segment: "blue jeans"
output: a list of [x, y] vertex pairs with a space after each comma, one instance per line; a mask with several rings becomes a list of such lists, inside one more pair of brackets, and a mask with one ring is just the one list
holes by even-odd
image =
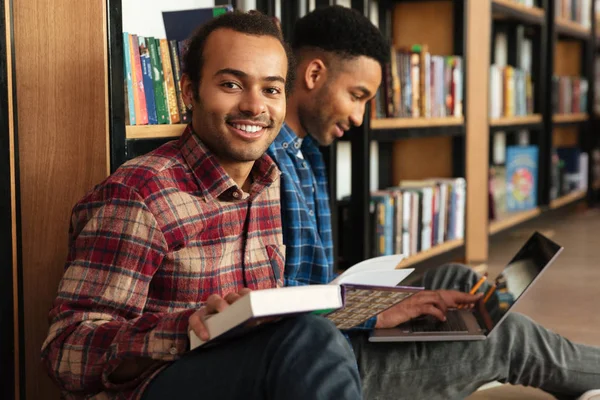
[[[574, 398], [588, 390], [600, 387], [600, 348], [576, 344], [542, 327], [523, 315], [511, 312], [493, 334], [484, 341], [460, 342], [370, 343], [367, 333], [352, 334], [351, 340], [358, 362], [365, 399], [464, 399], [482, 385], [495, 380], [540, 388], [560, 398]], [[469, 268], [456, 263], [428, 272], [424, 277], [422, 285], [432, 289], [446, 288], [467, 291], [480, 278]]]
[[286, 319], [277, 323], [264, 325], [246, 336], [209, 348], [192, 351], [157, 375], [149, 385], [143, 396], [143, 400], [186, 399], [323, 399], [361, 399], [360, 380], [354, 356], [347, 340], [333, 324], [323, 317], [305, 315], [300, 317]]

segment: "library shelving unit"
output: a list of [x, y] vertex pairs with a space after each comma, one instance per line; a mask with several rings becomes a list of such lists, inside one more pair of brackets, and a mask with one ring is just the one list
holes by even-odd
[[[515, 63], [520, 56], [520, 46], [514, 43], [518, 25], [525, 26], [524, 32], [531, 38], [533, 44], [532, 71], [534, 86], [534, 114], [520, 117], [490, 119], [490, 133], [507, 132], [506, 144], [515, 144], [517, 131], [528, 130], [530, 144], [537, 145], [539, 150], [538, 169], [537, 206], [529, 210], [507, 214], [489, 223], [488, 232], [494, 234], [513, 227], [551, 210], [585, 199], [591, 200], [592, 188], [588, 186], [588, 190], [579, 190], [551, 196], [552, 180], [552, 152], [555, 147], [572, 146], [588, 154], [588, 177], [592, 162], [590, 150], [598, 144], [593, 142], [590, 126], [590, 115], [592, 111], [594, 95], [593, 53], [596, 46], [592, 32], [595, 24], [592, 18], [591, 28], [555, 15], [558, 0], [536, 0], [533, 7], [526, 7], [512, 0], [492, 0], [493, 24], [502, 24], [508, 33], [508, 64]], [[553, 92], [553, 79], [555, 75], [561, 76], [582, 77], [588, 80], [588, 88], [587, 106], [579, 112], [569, 113], [554, 113], [553, 98], [559, 94]], [[592, 16], [595, 7], [592, 0], [590, 7]]]
[[[543, 115], [544, 106], [547, 99], [544, 82], [547, 70], [543, 62], [547, 48], [546, 39], [547, 35], [546, 16], [547, 0], [535, 1], [532, 6], [526, 6], [514, 0], [492, 0], [491, 5], [491, 64], [499, 63], [516, 68], [524, 69], [530, 74], [532, 84], [534, 89], [532, 94], [533, 110], [529, 110], [523, 115], [514, 115], [506, 116], [506, 82], [502, 71], [503, 92], [495, 95], [505, 98], [502, 104], [502, 116], [489, 119], [489, 131], [492, 136], [501, 135], [506, 146], [516, 144], [519, 133], [525, 132], [530, 143], [537, 145], [540, 150], [544, 145], [545, 126]], [[490, 235], [510, 228], [537, 216], [541, 214], [541, 208], [536, 208], [519, 212], [498, 212], [495, 219], [489, 222], [488, 231]], [[504, 51], [497, 50], [496, 46], [500, 40], [500, 34], [505, 38]], [[490, 145], [490, 160], [494, 159], [494, 140]], [[503, 208], [501, 204], [495, 203], [497, 211]], [[518, 90], [516, 86], [512, 91], [515, 96]], [[538, 186], [544, 181], [538, 177]], [[538, 166], [538, 176], [543, 173]], [[491, 81], [489, 91], [493, 91]], [[531, 45], [525, 47], [525, 41]], [[498, 169], [504, 166], [493, 166]], [[490, 110], [494, 107], [490, 102]], [[496, 54], [501, 52], [506, 54]]]
[[568, 113], [556, 113], [552, 102], [546, 103], [545, 118], [548, 127], [547, 134], [548, 147], [544, 151], [544, 156], [540, 168], [550, 171], [552, 167], [551, 153], [553, 149], [563, 146], [575, 147], [588, 154], [588, 172], [587, 190], [575, 190], [565, 193], [551, 194], [551, 177], [547, 175], [544, 190], [540, 194], [540, 205], [546, 209], [555, 209], [583, 199], [592, 200], [593, 187], [589, 184], [592, 167], [592, 150], [596, 144], [590, 117], [593, 113], [595, 77], [594, 70], [595, 36], [591, 33], [595, 31], [595, 1], [589, 1], [590, 8], [589, 12], [590, 22], [587, 26], [555, 14], [562, 0], [551, 0], [549, 4], [546, 23], [549, 27], [548, 32], [548, 40], [547, 65], [550, 72], [546, 77], [548, 98], [557, 98], [559, 93], [553, 91], [553, 75], [560, 76], [581, 77], [587, 80], [588, 84], [587, 105], [578, 112]]

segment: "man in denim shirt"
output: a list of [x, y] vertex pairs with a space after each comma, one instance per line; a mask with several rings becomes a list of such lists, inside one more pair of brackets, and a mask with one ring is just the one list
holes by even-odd
[[[268, 152], [282, 170], [282, 219], [286, 256], [285, 285], [327, 284], [333, 277], [332, 232], [325, 165], [318, 147], [329, 145], [353, 126], [360, 126], [363, 121], [365, 105], [375, 94], [382, 80], [382, 68], [389, 59], [389, 48], [379, 31], [364, 16], [348, 8], [335, 6], [317, 9], [297, 22], [291, 44], [297, 59], [296, 82], [287, 103], [286, 122]], [[428, 314], [443, 320], [446, 308], [475, 302], [479, 297], [465, 293], [479, 277], [464, 265], [450, 265], [424, 277], [423, 286], [429, 289], [452, 289], [448, 290], [427, 290], [380, 314], [349, 335], [356, 356], [365, 398], [464, 398], [484, 384], [495, 380], [538, 387], [561, 397], [575, 397], [600, 385], [600, 349], [574, 344], [536, 324], [528, 318], [516, 313], [510, 313], [497, 332], [485, 341], [467, 342], [368, 343], [368, 330], [374, 328], [390, 328], [421, 315]]]

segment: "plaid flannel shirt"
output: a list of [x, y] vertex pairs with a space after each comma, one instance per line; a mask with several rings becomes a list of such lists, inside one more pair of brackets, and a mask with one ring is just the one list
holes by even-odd
[[[277, 164], [281, 171], [281, 200], [283, 232], [283, 239], [286, 247], [285, 278], [285, 286], [292, 286], [329, 283], [335, 276], [333, 269], [333, 242], [326, 166], [317, 142], [309, 134], [301, 142], [290, 127], [285, 123], [267, 152]], [[376, 318], [372, 318], [354, 329], [358, 330], [371, 329], [375, 326]], [[300, 149], [302, 157], [298, 154]]]
[[[69, 239], [69, 252], [64, 274], [49, 316], [51, 327], [42, 349], [42, 357], [50, 375], [59, 384], [66, 398], [140, 398], [150, 378], [189, 350], [188, 318], [212, 294], [225, 295], [245, 287], [255, 290], [283, 286], [284, 247], [282, 242], [279, 197], [279, 171], [268, 155], [257, 160], [252, 171], [254, 181], [249, 194], [242, 192], [188, 126], [182, 137], [125, 164], [83, 198], [73, 209]], [[118, 384], [111, 381], [110, 374], [125, 360], [134, 358], [150, 359], [156, 361], [132, 381]]]

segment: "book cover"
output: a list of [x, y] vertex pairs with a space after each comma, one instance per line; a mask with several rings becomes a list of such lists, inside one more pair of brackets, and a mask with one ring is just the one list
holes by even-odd
[[506, 206], [507, 212], [528, 210], [537, 207], [538, 156], [538, 146], [508, 146], [506, 157]]

